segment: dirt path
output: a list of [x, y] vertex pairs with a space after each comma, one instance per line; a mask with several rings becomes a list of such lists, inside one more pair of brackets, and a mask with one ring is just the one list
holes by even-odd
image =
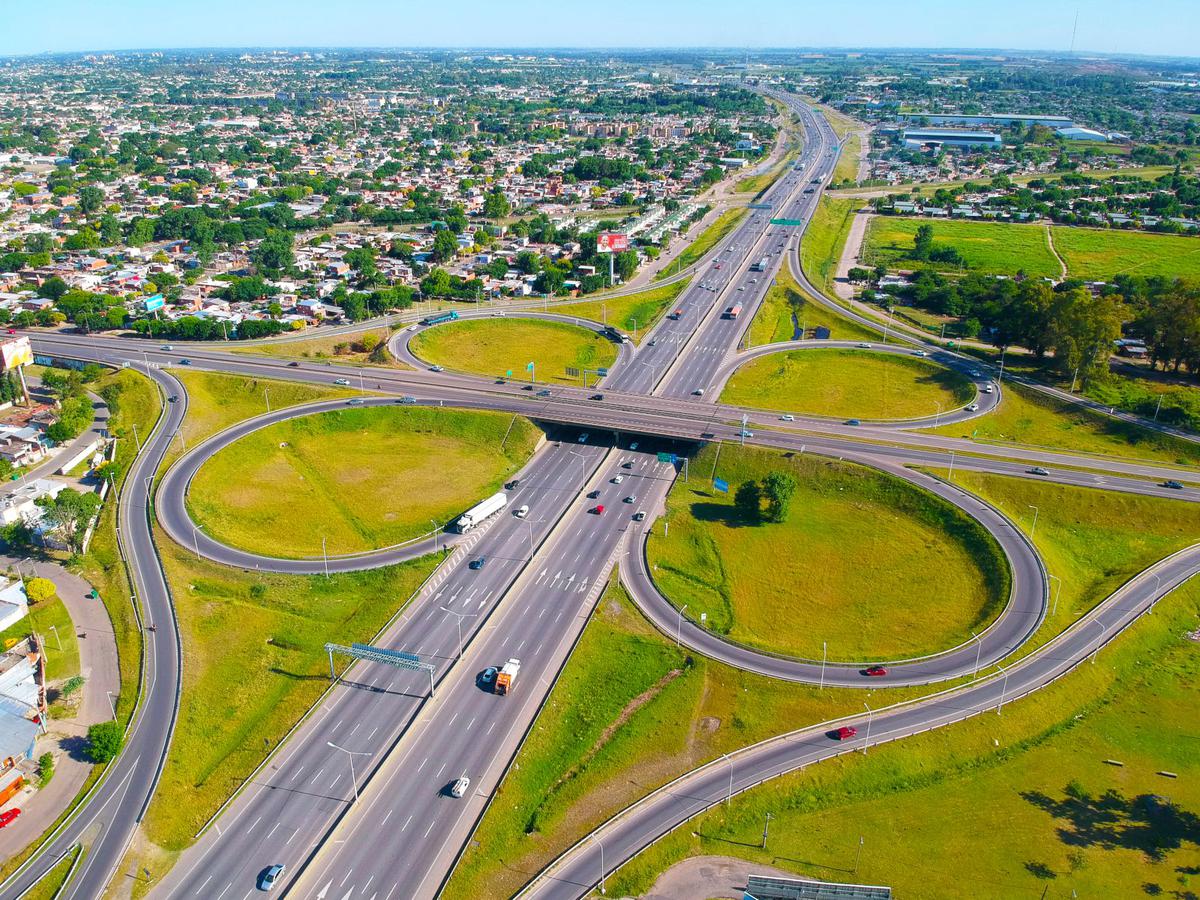
[[687, 859], [677, 863], [661, 874], [650, 891], [642, 896], [640, 900], [709, 900], [714, 897], [726, 900], [742, 900], [748, 874], [754, 874], [790, 878], [798, 877], [793, 873], [731, 857], [715, 856], [700, 856]]
[[1061, 273], [1061, 280], [1067, 280], [1069, 272], [1068, 267], [1065, 261], [1059, 253], [1054, 243], [1052, 229], [1051, 225], [1048, 223], [1044, 226], [1047, 244], [1051, 252], [1060, 265]]
[[834, 287], [839, 298], [850, 300], [854, 295], [854, 289], [848, 280], [848, 273], [851, 268], [860, 265], [860, 255], [870, 221], [875, 215], [871, 213], [858, 212], [854, 216], [843, 251], [835, 272]]

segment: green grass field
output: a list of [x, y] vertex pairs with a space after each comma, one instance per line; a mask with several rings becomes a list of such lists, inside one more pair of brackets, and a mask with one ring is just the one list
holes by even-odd
[[504, 376], [509, 370], [515, 380], [528, 380], [527, 362], [534, 361], [536, 378], [542, 382], [578, 384], [580, 378], [566, 375], [566, 367], [597, 368], [610, 366], [618, 356], [616, 346], [609, 340], [592, 331], [564, 323], [518, 318], [495, 318], [454, 322], [425, 330], [415, 335], [410, 345], [413, 352], [422, 360], [454, 370], [488, 376]]
[[348, 554], [392, 545], [431, 532], [431, 520], [441, 525], [497, 489], [530, 455], [541, 433], [528, 420], [501, 413], [418, 407], [383, 407], [339, 410], [282, 422], [249, 434], [212, 456], [197, 472], [189, 488], [188, 507], [195, 521], [213, 538], [236, 547], [273, 556], [310, 557], [328, 554]]
[[[868, 755], [848, 754], [767, 783], [696, 819], [654, 845], [607, 880], [612, 896], [642, 894], [669, 865], [690, 855], [732, 855], [824, 880], [891, 885], [897, 897], [960, 898], [966, 884], [974, 897], [1078, 897], [1193, 896], [1200, 863], [1196, 819], [1200, 804], [1200, 748], [1195, 740], [1194, 711], [1200, 701], [1200, 657], [1182, 635], [1200, 615], [1200, 585], [1193, 580], [1100, 653], [1097, 665], [1083, 665], [1059, 682], [1027, 698], [959, 724], [874, 749]], [[773, 814], [767, 850], [759, 848], [766, 813]], [[1159, 771], [1177, 772], [1178, 778], [1164, 778]], [[863, 854], [855, 866], [861, 836]]]
[[[198, 559], [161, 533], [155, 536], [170, 584], [183, 642], [183, 689], [178, 723], [162, 779], [144, 824], [148, 840], [162, 848], [175, 851], [189, 844], [197, 830], [287, 732], [328, 684], [328, 663], [323, 644], [330, 639], [344, 644], [370, 640], [435, 566], [436, 559], [427, 557], [402, 565], [347, 574], [309, 577], [243, 572]], [[397, 685], [409, 684], [410, 673], [396, 675]]]
[[1054, 243], [1067, 265], [1071, 276], [1088, 280], [1109, 280], [1117, 274], [1195, 278], [1200, 277], [1200, 238], [1131, 231], [1109, 231], [1064, 227], [1054, 227]]
[[50, 600], [30, 605], [30, 615], [0, 633], [0, 647], [7, 648], [11, 643], [24, 639], [35, 631], [42, 639], [46, 654], [46, 677], [48, 682], [59, 682], [80, 673], [80, 662], [78, 640], [69, 614], [63, 601], [57, 596]]
[[944, 412], [968, 403], [975, 393], [966, 377], [920, 358], [855, 349], [790, 350], [750, 361], [733, 374], [722, 393], [721, 402], [796, 413], [868, 419], [902, 419], [936, 414], [940, 403]]
[[632, 336], [636, 333], [635, 343], [640, 343], [646, 334], [659, 320], [688, 284], [688, 279], [666, 284], [628, 295], [604, 300], [591, 300], [552, 306], [552, 311], [558, 314], [578, 317], [612, 325]]
[[874, 702], [890, 702], [902, 695], [898, 691], [836, 692], [752, 675], [679, 650], [644, 620], [620, 586], [611, 583], [518, 756], [517, 767], [511, 767], [448, 885], [445, 896], [457, 900], [512, 895], [529, 875], [606, 818], [650, 789], [706, 761], [790, 727], [788, 723], [818, 721], [853, 711], [866, 696]]
[[965, 423], [941, 426], [926, 431], [957, 437], [972, 437], [978, 440], [1004, 444], [1013, 444], [1193, 466], [1200, 464], [1200, 445], [1188, 441], [1119, 421], [1035, 392], [1010, 382], [1004, 382], [1001, 405], [992, 413]]
[[[1007, 563], [986, 531], [955, 508], [898, 479], [870, 469], [813, 456], [789, 456], [770, 450], [729, 446], [704, 448], [691, 463], [692, 483], [676, 482], [667, 500], [667, 537], [656, 527], [646, 550], [656, 584], [677, 607], [688, 604], [688, 616], [696, 620], [706, 613], [709, 628], [742, 643], [790, 655], [820, 659], [826, 641], [830, 659], [856, 661], [910, 657], [946, 649], [966, 640], [995, 617], [1008, 599]], [[733, 505], [732, 492], [744, 481], [761, 479], [770, 471], [789, 471], [799, 483], [788, 518], [780, 524], [748, 524]], [[730, 493], [718, 493], [709, 487], [710, 472], [730, 484]]]
[[745, 217], [749, 211], [745, 206], [724, 211], [688, 247], [683, 250], [672, 264], [654, 276], [654, 281], [663, 280], [676, 272], [686, 268], [697, 262], [734, 229]]
[[855, 211], [863, 206], [860, 200], [852, 198], [835, 198], [823, 195], [810, 222], [803, 235], [800, 246], [800, 260], [802, 269], [815, 286], [828, 296], [834, 296], [833, 286], [838, 264], [844, 250]]
[[[944, 266], [912, 260], [909, 256], [917, 229], [924, 223], [932, 226], [935, 243], [955, 247], [966, 262], [968, 272], [1012, 275], [1023, 269], [1029, 276], [1059, 278], [1062, 270], [1048, 245], [1044, 226], [951, 220], [944, 221], [886, 216], [876, 216], [871, 221], [864, 243], [864, 259], [896, 269], [942, 268], [956, 271], [956, 266]], [[1055, 231], [1056, 245], [1059, 233]]]
[[354, 334], [328, 337], [315, 337], [310, 339], [267, 342], [245, 347], [235, 347], [233, 352], [254, 355], [263, 355], [277, 358], [327, 360], [337, 363], [356, 365], [370, 365], [402, 369], [409, 368], [384, 349], [371, 352], [366, 351], [361, 343], [365, 335], [371, 335], [384, 345], [392, 334], [387, 328], [376, 328]]
[[847, 182], [853, 185], [857, 183], [859, 168], [859, 162], [862, 152], [862, 143], [860, 135], [856, 132], [850, 134], [842, 148], [834, 169], [831, 180], [831, 184], [840, 184]]
[[794, 335], [793, 311], [802, 328], [811, 329], [822, 326], [829, 328], [831, 340], [877, 340], [877, 334], [808, 299], [785, 266], [779, 271], [774, 284], [768, 291], [747, 332], [745, 342], [746, 348], [792, 340]]

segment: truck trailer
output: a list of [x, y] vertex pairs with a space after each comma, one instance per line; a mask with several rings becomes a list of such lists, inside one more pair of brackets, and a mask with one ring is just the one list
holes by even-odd
[[507, 495], [502, 492], [498, 492], [473, 507], [461, 515], [455, 523], [456, 529], [461, 533], [466, 533], [491, 516], [497, 513], [507, 505]]
[[508, 660], [500, 670], [496, 677], [494, 690], [497, 695], [505, 695], [510, 692], [512, 684], [515, 680], [520, 669], [520, 661], [514, 658]]

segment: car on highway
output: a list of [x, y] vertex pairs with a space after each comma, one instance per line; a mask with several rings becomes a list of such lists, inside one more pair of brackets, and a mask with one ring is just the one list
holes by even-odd
[[743, 429], [740, 434], [742, 438], [754, 438], [754, 432], [745, 429]]
[[491, 685], [495, 680], [499, 670], [493, 666], [489, 666], [482, 671], [478, 676], [478, 680], [481, 685], [486, 686]]
[[186, 358], [182, 358], [181, 360], [180, 358], [180, 365], [190, 365], [191, 363], [190, 359]]
[[982, 388], [982, 392], [986, 394], [991, 394], [994, 392], [994, 388], [992, 384], [987, 384]]
[[632, 504], [636, 502], [636, 498], [631, 495], [624, 498], [623, 502], [627, 504]]
[[928, 357], [929, 354], [923, 350], [917, 350], [914, 354], [915, 356], [923, 358]]
[[861, 425], [861, 421], [855, 417], [851, 419], [847, 420], [845, 424], [851, 426], [857, 426]]
[[586, 496], [590, 499], [597, 499], [600, 495], [601, 491], [597, 489], [589, 492]]
[[1027, 473], [1030, 474], [1042, 476], [1049, 476], [1049, 471], [1042, 467], [1034, 467], [1027, 470]]
[[604, 401], [604, 393], [595, 393], [588, 398], [593, 401]]
[[513, 490], [519, 487], [521, 482], [520, 479], [513, 479], [505, 483], [505, 490]]
[[850, 739], [857, 735], [857, 729], [852, 726], [843, 726], [828, 732], [828, 736], [836, 740], [842, 741]]
[[404, 405], [408, 405], [415, 404], [417, 400], [413, 397], [408, 395], [400, 397], [397, 403]]
[[595, 515], [603, 515], [605, 509], [604, 505], [600, 504], [595, 506], [592, 511]]
[[975, 412], [979, 410], [979, 403], [972, 403], [967, 405], [965, 409], [969, 412]]
[[863, 349], [871, 349], [872, 344], [865, 342], [861, 342], [856, 346]]
[[635, 452], [638, 448], [639, 444], [636, 440], [630, 443], [630, 450]]
[[334, 385], [346, 386], [350, 386], [350, 380], [343, 378], [339, 378], [334, 381]]
[[1183, 489], [1184, 485], [1180, 482], [1176, 480], [1167, 480], [1162, 483], [1162, 487], [1179, 490]]
[[863, 671], [863, 675], [870, 677], [880, 677], [888, 675], [888, 669], [881, 665], [872, 665], [867, 667]]
[[547, 397], [551, 396], [551, 391], [548, 389], [544, 389], [537, 392], [536, 395], [538, 397]]
[[704, 396], [704, 388], [697, 388], [691, 393], [695, 396]]
[[637, 511], [633, 516], [633, 521], [637, 521], [639, 522], [644, 520], [647, 514], [643, 511]]
[[612, 484], [621, 484], [624, 479], [623, 475], [618, 474], [618, 475], [613, 476], [610, 480]]
[[486, 556], [480, 556], [473, 560], [469, 564], [469, 569], [474, 570], [480, 570], [484, 568], [486, 564], [487, 558]]
[[577, 439], [578, 443], [582, 444], [587, 442], [589, 434], [585, 432], [579, 435]]
[[454, 781], [450, 789], [451, 796], [455, 798], [461, 798], [468, 792], [470, 785], [470, 779], [464, 775]]
[[274, 864], [266, 869], [260, 877], [258, 888], [264, 891], [271, 891], [281, 878], [285, 870], [284, 864]]
[[288, 367], [293, 368], [298, 368], [299, 366], [299, 362], [295, 361], [293, 361], [288, 363]]
[[445, 369], [440, 365], [430, 365], [430, 371], [435, 372], [441, 372]]
[[362, 405], [364, 401], [360, 398], [352, 398], [346, 401], [347, 405], [352, 405], [356, 406], [358, 405]]
[[650, 340], [648, 345], [651, 346], [656, 346], [657, 344], [657, 338], [655, 338]]
[[17, 330], [12, 328], [10, 328], [6, 330], [8, 334], [17, 334]]
[[172, 352], [174, 349], [173, 345], [167, 344], [168, 345], [163, 345], [161, 349], [168, 352]]
[[522, 505], [514, 511], [513, 515], [519, 518], [524, 518], [528, 515], [529, 509], [528, 505]]
[[740, 291], [745, 291], [745, 286], [743, 285], [744, 286], [739, 286], [737, 290]]
[[790, 422], [795, 421], [795, 416], [791, 414], [784, 414], [779, 417], [781, 421]]
[[621, 465], [622, 468], [628, 469], [632, 469], [634, 465], [634, 460], [625, 460]]

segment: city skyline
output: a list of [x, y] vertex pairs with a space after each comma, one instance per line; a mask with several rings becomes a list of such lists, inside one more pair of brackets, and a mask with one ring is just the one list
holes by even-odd
[[807, 2], [798, 4], [766, 0], [753, 16], [709, 0], [693, 3], [668, 0], [650, 7], [627, 0], [611, 0], [584, 26], [565, 18], [558, 6], [545, 0], [530, 0], [501, 7], [472, 0], [460, 4], [452, 18], [433, 8], [360, 0], [341, 5], [336, 19], [330, 19], [320, 0], [266, 0], [251, 8], [225, 0], [214, 0], [200, 8], [175, 10], [166, 22], [159, 7], [144, 0], [126, 0], [101, 7], [79, 0], [66, 0], [59, 8], [52, 34], [47, 31], [37, 8], [11, 9], [5, 36], [0, 36], [0, 55], [159, 49], [271, 48], [303, 47], [508, 48], [554, 47], [587, 49], [698, 48], [971, 49], [1090, 53], [1195, 57], [1193, 35], [1200, 15], [1186, 0], [1162, 0], [1150, 7], [1125, 0], [1099, 0], [1087, 5], [1016, 0], [997, 8], [923, 0], [900, 6], [876, 0], [862, 0], [851, 22], [840, 8]]

